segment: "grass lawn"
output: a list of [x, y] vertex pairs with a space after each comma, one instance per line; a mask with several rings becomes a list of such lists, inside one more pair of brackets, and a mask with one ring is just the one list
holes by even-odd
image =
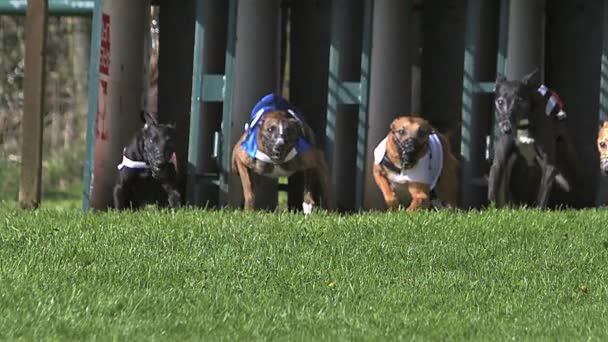
[[344, 216], [320, 214], [308, 219], [291, 213], [251, 213], [184, 209], [175, 212], [147, 210], [134, 213], [81, 213], [78, 209], [21, 211], [0, 204], [0, 340], [111, 340], [248, 340], [269, 339], [292, 340], [500, 340], [513, 339], [607, 340], [608, 311], [608, 210], [545, 212], [526, 210], [402, 213], [370, 213]]

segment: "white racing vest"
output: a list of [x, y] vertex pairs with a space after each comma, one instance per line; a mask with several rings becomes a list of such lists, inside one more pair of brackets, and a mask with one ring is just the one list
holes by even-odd
[[[442, 170], [443, 162], [443, 154], [441, 142], [439, 138], [436, 134], [431, 134], [428, 139], [429, 145], [429, 150], [423, 157], [419, 159], [414, 167], [398, 172], [385, 168], [387, 177], [393, 186], [397, 184], [404, 184], [408, 182], [414, 182], [428, 184], [431, 190], [435, 188]], [[386, 154], [386, 148], [387, 138], [381, 141], [374, 151], [374, 162], [377, 166], [381, 164]]]

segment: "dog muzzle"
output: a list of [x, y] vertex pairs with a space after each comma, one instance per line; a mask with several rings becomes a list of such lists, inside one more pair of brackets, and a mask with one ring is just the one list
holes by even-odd
[[401, 169], [411, 168], [416, 162], [416, 154], [417, 150], [416, 143], [415, 139], [409, 138], [402, 142], [395, 139], [400, 153]]

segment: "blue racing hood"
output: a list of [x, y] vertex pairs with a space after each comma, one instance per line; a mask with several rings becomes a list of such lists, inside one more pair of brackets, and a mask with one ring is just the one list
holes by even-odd
[[[258, 150], [256, 137], [261, 119], [266, 113], [274, 111], [284, 111], [288, 113], [297, 120], [303, 122], [301, 116], [295, 107], [286, 100], [278, 95], [272, 93], [263, 97], [252, 109], [250, 120], [245, 126], [245, 131], [247, 132], [247, 136], [242, 145], [247, 154], [254, 158], [271, 163], [269, 156]], [[312, 147], [308, 141], [302, 136], [298, 138], [293, 150], [288, 154], [287, 158], [284, 162], [294, 157], [298, 154], [310, 150]]]

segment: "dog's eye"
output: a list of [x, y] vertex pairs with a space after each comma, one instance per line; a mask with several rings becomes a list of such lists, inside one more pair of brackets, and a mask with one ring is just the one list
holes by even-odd
[[271, 133], [274, 132], [275, 128], [275, 126], [269, 126], [267, 129], [267, 131]]
[[603, 141], [599, 143], [599, 145], [601, 149], [605, 149], [606, 147], [606, 142]]
[[505, 103], [504, 99], [500, 98], [496, 100], [496, 105], [500, 107], [502, 107]]
[[405, 134], [405, 130], [404, 128], [400, 128], [397, 132], [399, 135], [403, 135]]

